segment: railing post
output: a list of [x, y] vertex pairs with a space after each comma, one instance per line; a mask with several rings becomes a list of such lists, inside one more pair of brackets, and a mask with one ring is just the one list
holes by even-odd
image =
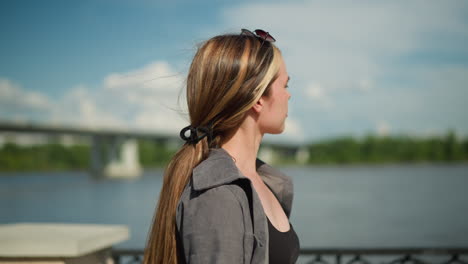
[[113, 254], [112, 257], [114, 264], [120, 264], [120, 255], [117, 255]]
[[341, 254], [337, 254], [336, 257], [336, 264], [341, 264]]

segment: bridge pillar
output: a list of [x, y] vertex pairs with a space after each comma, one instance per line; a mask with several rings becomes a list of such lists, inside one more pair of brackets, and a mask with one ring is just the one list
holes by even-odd
[[93, 176], [98, 177], [102, 177], [103, 173], [103, 169], [104, 147], [104, 139], [102, 136], [94, 135], [93, 137], [92, 135], [91, 154], [91, 171]]
[[[120, 144], [120, 148], [118, 145], [118, 141], [111, 145], [116, 149], [112, 153], [114, 154], [112, 158], [108, 164], [104, 168], [104, 176], [111, 178], [132, 178], [140, 176], [142, 171], [141, 165], [139, 164], [138, 151], [138, 144], [136, 139], [126, 139]], [[121, 155], [114, 155], [117, 153]]]
[[115, 137], [93, 136], [92, 156], [91, 162], [93, 175], [99, 178], [103, 177], [108, 178], [132, 178], [140, 176], [143, 171], [139, 162], [138, 151], [138, 143], [136, 139]]
[[269, 164], [270, 164], [274, 163], [275, 159], [275, 153], [273, 149], [271, 147], [267, 146], [262, 146], [259, 151], [258, 156], [259, 159]]
[[300, 147], [300, 148], [296, 150], [295, 159], [297, 163], [302, 164], [306, 164], [308, 161], [310, 156], [309, 149], [306, 147]]

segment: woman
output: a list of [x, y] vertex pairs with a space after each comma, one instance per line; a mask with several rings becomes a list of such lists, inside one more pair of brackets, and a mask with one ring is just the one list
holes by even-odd
[[284, 131], [290, 94], [287, 89], [288, 73], [279, 49], [272, 43], [276, 40], [267, 32], [260, 30], [253, 32], [243, 29], [240, 35], [222, 35], [211, 38], [200, 46], [192, 61], [187, 80], [187, 100], [191, 125], [183, 128], [180, 135], [186, 142], [170, 162], [166, 170], [158, 205], [145, 252], [144, 263], [294, 263], [298, 257], [299, 241], [288, 219], [292, 203], [292, 182], [289, 178], [256, 158], [260, 143], [265, 133], [278, 134]]

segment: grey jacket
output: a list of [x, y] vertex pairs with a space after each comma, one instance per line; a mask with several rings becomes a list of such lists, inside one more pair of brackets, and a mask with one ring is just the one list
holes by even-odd
[[[187, 263], [268, 263], [268, 228], [267, 219], [259, 198], [252, 186], [250, 180], [241, 173], [228, 153], [223, 148], [211, 149], [208, 158], [195, 167], [191, 179], [185, 188], [177, 205], [176, 220], [178, 235], [178, 240], [177, 244], [180, 257], [184, 256]], [[257, 171], [278, 200], [289, 219], [293, 198], [293, 186], [290, 178], [263, 162], [257, 159]]]

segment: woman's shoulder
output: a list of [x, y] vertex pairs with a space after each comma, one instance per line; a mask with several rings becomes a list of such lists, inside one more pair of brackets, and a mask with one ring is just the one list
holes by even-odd
[[184, 191], [180, 199], [180, 203], [182, 203], [186, 206], [188, 206], [199, 209], [203, 207], [214, 208], [218, 208], [220, 204], [231, 207], [231, 209], [242, 207], [246, 197], [245, 193], [244, 186], [240, 181], [235, 181], [230, 183], [213, 187], [208, 189], [198, 190], [193, 189], [193, 185], [189, 185]]
[[250, 186], [249, 180], [239, 172], [231, 157], [223, 149], [212, 149], [207, 159], [194, 168], [192, 175], [180, 198], [177, 209], [178, 214], [183, 213], [184, 217], [204, 217], [204, 215], [211, 217], [221, 216], [228, 217], [238, 217], [237, 212], [248, 210], [249, 205], [248, 190]]
[[240, 179], [246, 179], [246, 177], [239, 171], [232, 158], [224, 149], [220, 148], [211, 149], [208, 157], [199, 164], [193, 169], [192, 175], [192, 179], [193, 189], [199, 191], [205, 190], [224, 185], [229, 184], [236, 181]]
[[276, 178], [282, 181], [286, 181], [289, 182], [291, 181], [291, 177], [276, 168], [257, 158], [256, 163], [256, 168], [259, 173], [262, 177], [269, 177]]
[[[249, 209], [249, 202], [245, 191], [240, 183], [236, 181], [228, 184], [225, 184], [201, 190], [194, 190], [191, 182], [185, 189], [178, 203], [176, 211], [176, 220], [179, 227], [184, 226], [185, 231], [194, 230], [204, 230], [227, 225], [241, 225], [245, 222], [245, 218]], [[243, 226], [237, 228], [243, 228]]]

